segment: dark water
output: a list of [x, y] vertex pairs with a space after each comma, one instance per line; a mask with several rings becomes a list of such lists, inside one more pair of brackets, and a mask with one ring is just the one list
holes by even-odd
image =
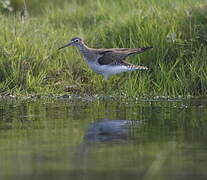
[[20, 101], [10, 100], [0, 100], [0, 180], [46, 180], [85, 179], [89, 180], [134, 179], [155, 179], [162, 180], [166, 179], [175, 180], [184, 179], [188, 180], [201, 179], [207, 179], [207, 99], [175, 100], [139, 101], [120, 101], [111, 99], [107, 100], [81, 99], [76, 99], [71, 100], [55, 99], [45, 100], [24, 100]]

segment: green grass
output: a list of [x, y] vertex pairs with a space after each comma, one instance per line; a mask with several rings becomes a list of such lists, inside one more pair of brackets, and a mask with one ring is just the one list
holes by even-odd
[[12, 1], [14, 10], [8, 13], [4, 9], [0, 15], [0, 93], [27, 94], [55, 94], [72, 93], [103, 94], [104, 87], [103, 78], [91, 71], [75, 48], [68, 48], [57, 52], [57, 48], [66, 43], [74, 36], [78, 36], [83, 37], [88, 45], [92, 47], [132, 47], [153, 46], [155, 48], [138, 56], [129, 57], [128, 61], [132, 63], [144, 65], [149, 67], [151, 71], [139, 71], [117, 75], [112, 77], [109, 82], [110, 95], [118, 96], [121, 95], [134, 97], [137, 96], [172, 96], [170, 97], [194, 95], [195, 96], [205, 96], [207, 93], [207, 65], [206, 61], [207, 53], [207, 8], [204, 0], [148, 0], [144, 1], [138, 0], [105, 0], [69, 1], [65, 0], [57, 1], [50, 1], [30, 0], [28, 6], [29, 18], [22, 17], [20, 12], [23, 8], [24, 3], [20, 0]]

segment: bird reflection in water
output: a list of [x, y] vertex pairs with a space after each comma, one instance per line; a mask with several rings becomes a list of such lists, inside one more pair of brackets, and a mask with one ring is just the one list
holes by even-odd
[[97, 122], [91, 123], [89, 127], [86, 132], [84, 139], [85, 142], [111, 142], [118, 141], [116, 142], [125, 141], [129, 138], [129, 135], [132, 128], [133, 130], [135, 126], [136, 128], [139, 123], [140, 125], [140, 121], [122, 120], [117, 120], [103, 119], [99, 119]]

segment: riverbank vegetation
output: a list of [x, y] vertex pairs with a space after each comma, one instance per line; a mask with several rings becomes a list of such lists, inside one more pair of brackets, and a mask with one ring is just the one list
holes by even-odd
[[79, 36], [84, 38], [88, 46], [97, 48], [153, 46], [153, 49], [137, 56], [132, 56], [127, 60], [132, 63], [144, 65], [149, 67], [150, 71], [138, 71], [117, 75], [110, 78], [108, 85], [110, 95], [139, 96], [169, 96], [173, 97], [190, 95], [197, 96], [203, 96], [207, 94], [207, 7], [204, 0], [148, 0], [144, 1], [138, 0], [95, 0], [47, 0], [43, 1], [39, 0], [14, 0], [11, 2], [8, 0], [0, 0], [0, 93], [3, 94], [9, 93], [14, 94], [62, 94], [66, 93], [73, 94], [104, 94], [104, 88], [103, 78], [91, 71], [75, 48], [67, 48], [61, 51], [57, 51], [58, 48], [69, 41], [74, 36]]

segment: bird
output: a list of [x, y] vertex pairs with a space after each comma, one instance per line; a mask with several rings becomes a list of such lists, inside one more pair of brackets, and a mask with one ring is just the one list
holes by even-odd
[[119, 74], [119, 73], [137, 70], [148, 70], [147, 66], [143, 66], [131, 64], [125, 61], [125, 60], [128, 56], [142, 53], [154, 47], [150, 46], [151, 47], [134, 48], [112, 48], [108, 49], [100, 48], [102, 49], [91, 48], [89, 47], [85, 44], [83, 39], [79, 37], [75, 37], [70, 40], [70, 42], [65, 45], [64, 45], [57, 50], [59, 50], [69, 46], [74, 46], [78, 48], [80, 52], [83, 56], [86, 61], [86, 62], [91, 69], [95, 72], [102, 75], [106, 81], [109, 77], [115, 74]]

